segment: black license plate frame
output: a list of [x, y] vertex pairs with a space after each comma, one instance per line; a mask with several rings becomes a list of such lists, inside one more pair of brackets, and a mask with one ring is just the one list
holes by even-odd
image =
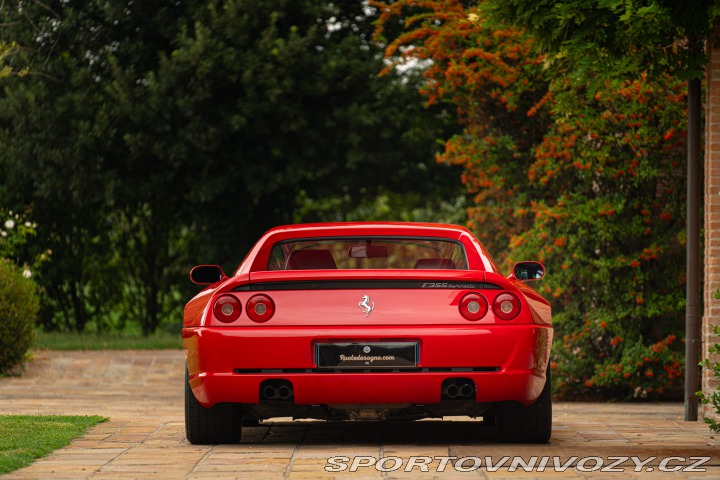
[[329, 342], [329, 343], [315, 343], [315, 361], [318, 369], [346, 369], [355, 370], [378, 369], [382, 370], [407, 369], [417, 368], [419, 357], [419, 349], [418, 342]]

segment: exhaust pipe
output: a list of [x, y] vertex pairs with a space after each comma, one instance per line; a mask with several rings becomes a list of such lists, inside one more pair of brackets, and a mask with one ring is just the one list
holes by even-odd
[[292, 389], [289, 387], [285, 385], [281, 385], [276, 389], [276, 393], [277, 397], [281, 400], [289, 400], [292, 395]]
[[443, 390], [444, 395], [449, 398], [452, 399], [456, 398], [458, 395], [460, 390], [459, 389], [456, 384], [447, 384]]
[[275, 386], [268, 385], [263, 388], [262, 392], [265, 399], [272, 400], [278, 398], [278, 390]]
[[460, 388], [459, 396], [463, 398], [469, 398], [473, 396], [474, 392], [475, 391], [474, 386], [469, 383], [464, 383]]
[[465, 378], [448, 378], [443, 383], [441, 389], [441, 397], [446, 400], [463, 399], [472, 399], [475, 394], [475, 385], [472, 380]]
[[276, 400], [287, 401], [292, 399], [294, 395], [293, 392], [293, 386], [288, 380], [265, 380], [260, 387], [260, 394], [261, 400]]

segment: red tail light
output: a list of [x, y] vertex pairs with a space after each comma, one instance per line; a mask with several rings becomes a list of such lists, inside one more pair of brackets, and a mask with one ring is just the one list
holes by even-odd
[[462, 316], [468, 320], [472, 321], [476, 321], [484, 317], [488, 310], [488, 303], [484, 296], [476, 293], [469, 293], [462, 298], [459, 305], [459, 310]]
[[493, 302], [492, 308], [495, 316], [503, 320], [511, 320], [515, 318], [519, 315], [521, 308], [521, 304], [519, 298], [514, 294], [509, 292], [505, 292], [498, 295]]
[[248, 300], [246, 308], [248, 316], [254, 321], [260, 323], [266, 322], [274, 315], [275, 309], [275, 305], [271, 298], [265, 295], [260, 294], [252, 297]]
[[222, 322], [226, 323], [230, 323], [236, 320], [240, 316], [242, 309], [241, 304], [237, 298], [231, 295], [221, 295], [215, 302], [213, 308], [213, 312], [216, 318]]

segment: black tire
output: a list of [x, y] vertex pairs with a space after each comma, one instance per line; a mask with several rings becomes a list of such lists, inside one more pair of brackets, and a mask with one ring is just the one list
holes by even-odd
[[215, 444], [236, 443], [240, 441], [242, 432], [242, 412], [241, 405], [226, 403], [217, 404], [209, 409], [202, 406], [195, 397], [189, 385], [187, 368], [186, 370], [185, 387], [185, 415], [186, 437], [191, 444]]
[[549, 368], [546, 373], [546, 383], [540, 395], [534, 404], [527, 407], [518, 402], [508, 402], [498, 405], [496, 411], [496, 423], [499, 439], [506, 443], [546, 443], [550, 440], [552, 425], [552, 405], [551, 376]]

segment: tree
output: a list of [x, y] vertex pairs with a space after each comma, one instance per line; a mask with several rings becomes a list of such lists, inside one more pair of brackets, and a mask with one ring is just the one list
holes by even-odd
[[454, 199], [457, 195], [450, 168], [427, 162], [434, 152], [436, 134], [448, 128], [441, 111], [421, 110], [411, 76], [377, 78], [383, 59], [370, 37], [374, 15], [358, 2], [228, 0], [208, 2], [144, 2], [118, 1], [86, 4], [5, 2], [0, 12], [7, 24], [7, 35], [21, 47], [14, 60], [28, 64], [31, 74], [7, 80], [0, 104], [0, 140], [1, 200], [11, 206], [33, 205], [41, 236], [49, 238], [56, 257], [45, 276], [51, 300], [44, 324], [78, 329], [119, 327], [137, 320], [144, 334], [154, 332], [164, 317], [178, 317], [183, 298], [187, 298], [186, 272], [195, 262], [206, 261], [236, 266], [251, 243], [269, 227], [293, 220], [299, 213], [298, 200], [340, 198], [345, 206], [382, 194], [421, 204], [427, 192], [447, 192]]
[[24, 76], [10, 76], [3, 80], [3, 93], [0, 99], [0, 168], [2, 181], [0, 196], [3, 204], [12, 206], [16, 211], [32, 204], [34, 219], [39, 222], [38, 237], [43, 239], [43, 246], [57, 253], [52, 266], [43, 275], [45, 288], [52, 301], [44, 305], [44, 318], [60, 313], [65, 327], [82, 331], [92, 315], [113, 300], [113, 290], [88, 289], [89, 279], [99, 271], [93, 265], [103, 265], [108, 255], [107, 243], [102, 226], [108, 176], [102, 165], [111, 152], [101, 147], [107, 120], [96, 116], [102, 97], [102, 87], [95, 79], [102, 67], [84, 54], [101, 49], [91, 20], [97, 12], [89, 6], [84, 13], [61, 6], [55, 11], [37, 3], [4, 2], [0, 10], [6, 36], [13, 39], [18, 48], [7, 58], [13, 65], [25, 65], [29, 73]]
[[534, 53], [532, 39], [509, 25], [495, 22], [476, 7], [465, 8], [461, 2], [453, 0], [422, 2], [400, 0], [392, 3], [372, 2], [381, 12], [375, 37], [387, 42], [386, 56], [394, 66], [418, 62], [426, 80], [421, 89], [429, 104], [444, 103], [454, 107], [463, 131], [447, 140], [438, 161], [463, 167], [462, 181], [474, 199], [468, 210], [470, 228], [493, 252], [507, 252], [510, 240], [529, 226], [533, 218], [516, 208], [543, 194], [542, 190], [528, 182], [526, 173], [533, 160], [532, 149], [542, 138], [550, 124], [547, 111], [540, 107], [546, 100], [547, 82], [543, 77], [543, 59]]
[[720, 11], [714, 0], [702, 0], [684, 3], [671, 0], [646, 0], [630, 2], [625, 0], [593, 1], [578, 0], [537, 2], [530, 0], [490, 0], [488, 4], [493, 14], [525, 29], [538, 41], [540, 51], [547, 55], [548, 61], [561, 75], [558, 79], [569, 78], [587, 83], [593, 88], [602, 87], [605, 80], [621, 77], [635, 78], [644, 73], [673, 76], [684, 79], [701, 77], [706, 60], [703, 50], [704, 41], [709, 35], [712, 20]]
[[[321, 2], [256, 1], [238, 0], [209, 3], [194, 16], [194, 22], [182, 28], [173, 51], [160, 53], [156, 67], [142, 72], [116, 65], [112, 105], [124, 125], [122, 141], [127, 152], [124, 163], [132, 166], [125, 179], [138, 187], [117, 195], [119, 208], [146, 212], [146, 216], [124, 215], [140, 221], [128, 231], [143, 237], [130, 240], [148, 255], [131, 257], [137, 263], [129, 270], [147, 272], [141, 277], [146, 284], [156, 274], [151, 265], [178, 264], [166, 252], [179, 251], [165, 235], [188, 229], [195, 235], [195, 245], [210, 245], [207, 255], [236, 266], [251, 243], [270, 227], [293, 220], [294, 206], [300, 194], [316, 199], [348, 194], [351, 199], [377, 195], [381, 186], [390, 190], [408, 190], [407, 182], [429, 179], [438, 166], [425, 173], [418, 167], [433, 149], [434, 136], [421, 132], [418, 139], [403, 137], [409, 129], [438, 123], [407, 102], [417, 94], [396, 78], [376, 79], [382, 61], [368, 35], [372, 19], [355, 1], [328, 5]], [[147, 303], [163, 288], [158, 276]], [[413, 189], [433, 190], [431, 182], [421, 181]]]
[[[503, 262], [507, 268], [515, 261], [537, 259], [546, 262], [551, 273], [538, 288], [552, 299], [556, 333], [553, 361], [553, 376], [557, 392], [567, 397], [597, 395], [633, 397], [662, 392], [665, 387], [679, 383], [677, 335], [683, 301], [677, 287], [684, 281], [680, 260], [685, 239], [682, 219], [683, 201], [670, 193], [679, 191], [686, 177], [680, 161], [684, 146], [684, 93], [679, 83], [666, 76], [604, 82], [593, 90], [566, 77], [551, 77], [535, 41], [520, 29], [500, 22], [487, 9], [487, 4], [466, 6], [453, 0], [427, 2], [399, 1], [383, 6], [379, 33], [389, 24], [395, 29], [386, 54], [393, 60], [400, 51], [403, 59], [432, 60], [426, 70], [428, 100], [449, 102], [456, 107], [466, 132], [448, 141], [442, 159], [464, 164], [463, 182], [477, 195], [469, 212], [471, 228], [496, 251], [504, 249]], [[404, 31], [397, 32], [397, 19], [402, 19]], [[558, 108], [559, 89], [566, 91]], [[551, 90], [551, 79], [560, 85]]]
[[525, 27], [542, 42], [544, 49], [566, 74], [579, 81], [586, 81], [593, 88], [605, 79], [638, 75], [646, 70], [650, 75], [667, 74], [687, 80], [688, 95], [687, 214], [687, 270], [686, 297], [685, 420], [697, 420], [697, 405], [695, 394], [699, 384], [697, 368], [700, 346], [699, 310], [700, 230], [700, 170], [701, 78], [706, 59], [703, 45], [710, 34], [710, 29], [720, 15], [720, 4], [712, 0], [683, 3], [670, 0], [631, 2], [620, 0], [590, 3], [580, 0], [565, 2], [548, 1], [540, 3], [525, 0], [499, 1], [491, 0], [494, 12], [507, 20]]
[[681, 288], [686, 279], [682, 262], [685, 244], [684, 201], [677, 193], [684, 187], [685, 174], [682, 161], [686, 144], [684, 133], [685, 92], [682, 82], [669, 78], [650, 80], [644, 76], [636, 80], [610, 83], [591, 98], [580, 96], [569, 114], [556, 116], [553, 126], [535, 150], [535, 162], [528, 171], [530, 181], [543, 185], [556, 196], [535, 200], [530, 206], [534, 219], [533, 226], [512, 240], [514, 259], [537, 257], [553, 269], [540, 289], [553, 300], [556, 342], [553, 356], [556, 393], [567, 396], [580, 396], [597, 393], [615, 397], [642, 397], [661, 393], [668, 387], [677, 385], [683, 370], [679, 336], [684, 299]]

